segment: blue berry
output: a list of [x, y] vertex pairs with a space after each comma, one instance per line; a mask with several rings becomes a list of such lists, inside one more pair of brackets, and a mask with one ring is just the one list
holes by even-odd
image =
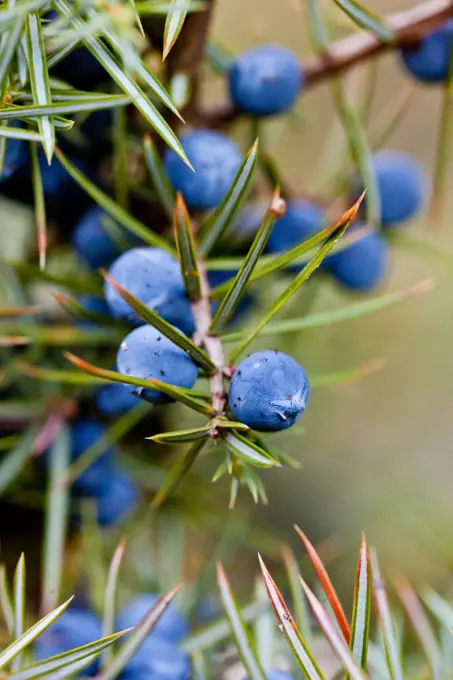
[[364, 292], [374, 289], [381, 281], [388, 265], [389, 253], [387, 242], [380, 234], [373, 232], [362, 237], [348, 247], [328, 257], [326, 261], [326, 268], [340, 284], [349, 289]]
[[[106, 479], [112, 472], [114, 467], [115, 447], [108, 447], [101, 456], [96, 459], [77, 479], [74, 484], [74, 488], [79, 492], [90, 496], [98, 494], [99, 489], [103, 488]], [[72, 460], [76, 460], [103, 435], [105, 434], [105, 427], [98, 421], [86, 418], [76, 420], [71, 429]]]
[[265, 350], [250, 355], [238, 366], [232, 377], [229, 392], [229, 407], [235, 419], [258, 431], [271, 431], [285, 429], [294, 424], [301, 416], [306, 406], [309, 395], [309, 381], [304, 369], [290, 356], [275, 350]]
[[[150, 247], [143, 247], [130, 249], [124, 253], [114, 262], [109, 271], [110, 275], [120, 284], [144, 304], [188, 335], [192, 335], [194, 331], [194, 321], [189, 302], [185, 290], [179, 264], [176, 259], [162, 249]], [[140, 319], [114, 288], [106, 281], [104, 288], [105, 299], [114, 317], [125, 318], [135, 323], [141, 323]]]
[[138, 488], [126, 471], [118, 467], [114, 467], [105, 477], [94, 498], [96, 506], [97, 518], [100, 525], [106, 527], [114, 525], [121, 521], [136, 508], [140, 500]]
[[[79, 302], [87, 311], [109, 317], [110, 315], [110, 311], [103, 298], [90, 295], [84, 295], [79, 298]], [[84, 327], [95, 327], [102, 328], [102, 324], [83, 319], [77, 319], [75, 322], [77, 326]]]
[[188, 206], [192, 208], [203, 210], [214, 208], [219, 205], [233, 181], [242, 161], [240, 150], [234, 142], [224, 135], [219, 133], [206, 130], [195, 130], [182, 137], [181, 142], [189, 160], [195, 171], [194, 173], [171, 149], [167, 149], [164, 156], [164, 167], [175, 190], [181, 191]]
[[[6, 150], [2, 169], [0, 175], [0, 180], [3, 181], [9, 179], [24, 162], [27, 152], [26, 146], [23, 140], [15, 139], [6, 139]], [[12, 121], [11, 127], [20, 127], [20, 123], [17, 121]]]
[[[146, 640], [153, 640], [153, 638], [163, 639], [169, 642], [176, 643], [180, 642], [189, 632], [188, 620], [184, 616], [172, 603], [158, 620], [150, 635]], [[149, 611], [158, 601], [160, 595], [152, 593], [147, 593], [134, 597], [119, 613], [116, 620], [116, 630], [120, 631], [137, 625]]]
[[[128, 335], [121, 344], [117, 356], [117, 370], [124, 375], [143, 379], [154, 378], [171, 385], [187, 388], [192, 388], [198, 376], [198, 369], [187, 354], [153, 327], [148, 324], [137, 328]], [[152, 403], [167, 403], [171, 400], [168, 396], [153, 388], [145, 388], [128, 385], [128, 389], [134, 394]]]
[[[316, 234], [323, 227], [324, 213], [322, 208], [312, 202], [305, 200], [296, 200], [288, 202], [285, 215], [276, 221], [267, 243], [266, 250], [271, 253], [278, 253], [287, 251], [302, 243]], [[301, 267], [292, 267], [292, 269], [298, 269]]]
[[453, 37], [453, 20], [450, 19], [431, 33], [422, 39], [419, 44], [413, 47], [409, 47], [401, 52], [402, 61], [409, 72], [417, 79], [426, 83], [441, 83], [447, 80], [449, 73], [450, 56], [451, 52]]
[[114, 416], [119, 415], [128, 411], [139, 403], [138, 398], [129, 391], [125, 385], [119, 384], [104, 385], [98, 388], [95, 393], [95, 402], [98, 409], [106, 416]]
[[229, 85], [231, 98], [238, 109], [244, 112], [257, 117], [272, 115], [284, 112], [293, 106], [300, 92], [303, 82], [303, 73], [294, 54], [285, 47], [273, 44], [264, 44], [250, 49], [243, 53], [233, 64], [229, 73]]
[[[102, 637], [101, 623], [93, 612], [75, 608], [64, 611], [58, 619], [34, 641], [34, 657], [40, 661], [55, 656], [98, 640]], [[82, 677], [92, 675], [97, 671], [99, 665], [97, 660], [81, 672]]]
[[221, 617], [222, 613], [222, 608], [218, 597], [214, 595], [210, 595], [201, 599], [197, 608], [197, 617], [200, 623], [206, 624]]
[[381, 219], [384, 226], [397, 225], [416, 216], [422, 208], [428, 193], [429, 182], [422, 166], [410, 156], [400, 152], [389, 150], [383, 150], [374, 154], [373, 160], [381, 202]]
[[173, 642], [168, 640], [161, 636], [156, 634], [156, 627], [152, 635], [145, 640], [128, 663], [123, 674], [121, 676], [121, 680], [188, 680], [190, 675], [190, 664], [188, 655], [179, 649]]
[[107, 227], [108, 222], [112, 223], [112, 228], [117, 231], [121, 229], [115, 222], [112, 217], [105, 212], [101, 207], [94, 206], [84, 213], [74, 229], [72, 236], [72, 242], [76, 251], [85, 262], [93, 269], [109, 266], [115, 258], [119, 256], [121, 252], [121, 248], [118, 242], [113, 239]]
[[97, 296], [89, 295], [84, 295], [79, 298], [79, 303], [88, 311], [106, 316], [110, 316], [110, 311], [108, 307], [103, 298]]

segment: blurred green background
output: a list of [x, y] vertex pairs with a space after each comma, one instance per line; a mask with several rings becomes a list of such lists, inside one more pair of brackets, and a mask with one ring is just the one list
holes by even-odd
[[[263, 515], [267, 521], [286, 529], [296, 521], [315, 537], [338, 536], [347, 555], [352, 548], [356, 552], [362, 529], [378, 545], [382, 560], [393, 567], [403, 568], [417, 578], [440, 577], [445, 563], [453, 561], [452, 426], [453, 257], [440, 257], [422, 249], [397, 247], [392, 254], [392, 268], [381, 292], [397, 289], [431, 276], [436, 278], [436, 290], [372, 317], [327, 328], [305, 331], [292, 341], [291, 351], [311, 374], [346, 370], [380, 357], [386, 360], [386, 368], [357, 383], [332, 389], [315, 389], [302, 423], [305, 431], [280, 435], [277, 443], [303, 461], [302, 471], [273, 470], [265, 476], [271, 503]], [[322, 179], [344, 142], [327, 83], [307, 92], [299, 101], [296, 118], [267, 123], [261, 132], [266, 146], [278, 160], [294, 191], [313, 191], [322, 186]], [[237, 53], [254, 42], [271, 41], [284, 43], [303, 58], [311, 53], [304, 3], [298, 0], [219, 0], [215, 16], [214, 35]], [[393, 53], [379, 58], [376, 89], [370, 116], [375, 120], [408, 86], [413, 88], [409, 110], [385, 146], [405, 150], [422, 162], [431, 174], [434, 167], [443, 91], [410, 83]], [[443, 222], [423, 216], [417, 223], [404, 227], [446, 251], [453, 251], [452, 190]], [[336, 292], [329, 283], [323, 281], [312, 308], [317, 310], [349, 302], [353, 297]], [[322, 0], [325, 16], [330, 19], [334, 37], [355, 29], [331, 0]], [[367, 0], [366, 7], [381, 14], [407, 9], [417, 4], [408, 0]], [[222, 84], [209, 80], [205, 95], [210, 102], [224, 96]], [[364, 68], [358, 68], [344, 79], [353, 93], [359, 87]]]

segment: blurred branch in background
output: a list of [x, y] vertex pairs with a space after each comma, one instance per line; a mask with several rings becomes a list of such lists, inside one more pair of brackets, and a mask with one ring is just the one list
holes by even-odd
[[[306, 61], [302, 66], [304, 78], [302, 86], [304, 91], [325, 81], [333, 75], [339, 74], [366, 60], [374, 57], [383, 52], [398, 48], [404, 45], [415, 44], [428, 32], [432, 30], [453, 15], [453, 4], [451, 0], [431, 0], [405, 11], [398, 12], [388, 16], [385, 23], [392, 35], [392, 40], [380, 39], [377, 35], [365, 30], [352, 35], [333, 43], [325, 55], [315, 57]], [[222, 105], [199, 111], [196, 122], [213, 128], [222, 128], [230, 123], [242, 114], [229, 102]]]

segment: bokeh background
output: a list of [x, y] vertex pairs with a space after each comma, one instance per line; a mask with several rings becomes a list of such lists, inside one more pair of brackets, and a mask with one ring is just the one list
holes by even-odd
[[[427, 245], [398, 244], [393, 248], [391, 270], [379, 292], [398, 290], [431, 277], [436, 281], [434, 290], [372, 316], [279, 339], [261, 339], [255, 346], [275, 346], [294, 355], [311, 375], [345, 371], [378, 359], [385, 367], [358, 382], [327, 389], [314, 389], [305, 416], [296, 428], [276, 437], [277, 444], [302, 461], [302, 470], [271, 470], [265, 475], [269, 498], [269, 508], [254, 508], [251, 516], [277, 538], [291, 535], [291, 524], [296, 521], [315, 541], [334, 536], [342, 550], [337, 565], [355, 559], [362, 529], [379, 549], [382, 561], [389, 570], [402, 569], [417, 581], [442, 579], [447, 567], [453, 567], [453, 469], [452, 450], [453, 428], [453, 259], [452, 190], [443, 218], [425, 214], [415, 223], [402, 227]], [[263, 145], [278, 160], [284, 178], [295, 192], [324, 195], [332, 173], [343, 167], [349, 173], [344, 134], [336, 116], [328, 81], [301, 97], [292, 115], [262, 124], [260, 131]], [[376, 61], [376, 88], [370, 107], [371, 125], [410, 87], [410, 107], [385, 145], [411, 153], [433, 174], [442, 102], [441, 88], [421, 87], [410, 81], [393, 53]], [[312, 54], [302, 0], [217, 0], [212, 36], [234, 52], [263, 41], [283, 43], [302, 58]], [[32, 214], [27, 208], [2, 201], [0, 207], [5, 219], [0, 220], [0, 245], [4, 258], [18, 259], [26, 243], [35, 237]], [[303, 309], [318, 311], [344, 305], [356, 299], [323, 280], [312, 282], [297, 298], [286, 314], [301, 314]], [[320, 0], [330, 25], [332, 38], [339, 38], [355, 28], [336, 7], [332, 0]], [[345, 79], [352, 96], [359, 96], [372, 74], [369, 65], [354, 69]], [[407, 0], [367, 0], [367, 6], [380, 14], [406, 9], [416, 4]], [[203, 96], [208, 104], [225, 98], [224, 83], [207, 72]], [[239, 124], [234, 131], [244, 150], [250, 145], [251, 130]], [[41, 286], [35, 292], [37, 298], [49, 300], [49, 287]], [[217, 502], [226, 502], [222, 491]], [[346, 572], [338, 568], [338, 580]], [[263, 296], [276, 293], [265, 289]]]

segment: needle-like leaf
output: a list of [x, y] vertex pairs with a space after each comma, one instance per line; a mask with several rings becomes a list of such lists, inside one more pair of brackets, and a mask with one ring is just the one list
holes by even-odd
[[[25, 626], [26, 598], [25, 590], [26, 586], [26, 567], [24, 554], [22, 552], [17, 563], [14, 575], [13, 588], [14, 616], [14, 622], [13, 633], [16, 640], [23, 635]], [[11, 669], [15, 671], [19, 670], [22, 666], [23, 658], [22, 653], [17, 653], [12, 660]]]
[[134, 629], [122, 646], [116, 655], [112, 663], [98, 675], [98, 680], [114, 680], [120, 673], [135, 653], [141, 644], [149, 634], [158, 621], [180, 590], [180, 585], [161, 597]]
[[396, 637], [387, 595], [385, 585], [382, 579], [376, 552], [373, 548], [370, 552], [371, 568], [374, 599], [383, 640], [387, 663], [388, 670], [391, 680], [403, 680], [404, 676], [399, 655], [399, 649]]
[[38, 153], [35, 145], [32, 142], [30, 149], [32, 164], [32, 178], [34, 198], [35, 217], [38, 239], [39, 262], [41, 270], [45, 268], [47, 247], [47, 226], [44, 194], [40, 168], [38, 158]]
[[381, 18], [371, 12], [356, 0], [334, 0], [335, 3], [350, 17], [352, 21], [360, 27], [374, 34], [381, 42], [392, 42], [394, 38], [393, 32], [387, 26]]
[[442, 667], [443, 662], [441, 650], [431, 623], [427, 614], [420, 601], [419, 597], [410, 583], [404, 578], [400, 576], [395, 580], [395, 589], [403, 605], [420, 645], [424, 652], [429, 662], [433, 676], [433, 678], [440, 678]]
[[298, 663], [309, 680], [325, 680], [322, 672], [310, 651], [297, 626], [280, 592], [265, 565], [260, 555], [258, 555], [261, 569], [268, 594], [281, 630], [285, 637]]
[[363, 537], [358, 562], [354, 594], [354, 599], [352, 619], [350, 647], [354, 658], [364, 671], [366, 670], [371, 609], [371, 592], [372, 594], [370, 559], [366, 539], [364, 535]]
[[305, 582], [300, 578], [303, 587], [308, 600], [319, 623], [328, 641], [337, 657], [342, 664], [352, 680], [366, 680], [366, 676], [354, 659], [344, 639], [320, 602], [312, 592]]
[[308, 646], [311, 646], [312, 638], [312, 632], [307, 607], [306, 597], [300, 583], [300, 573], [294, 553], [289, 546], [284, 545], [282, 548], [282, 554], [285, 566], [288, 576], [289, 585], [291, 590], [291, 598], [294, 608], [296, 624]]
[[144, 158], [154, 187], [157, 193], [161, 203], [168, 217], [173, 220], [175, 198], [173, 189], [171, 185], [156, 147], [150, 135], [146, 134], [144, 138]]
[[[7, 120], [30, 117], [35, 117], [38, 121], [45, 117], [60, 115], [74, 115], [77, 113], [99, 111], [119, 107], [123, 107], [130, 103], [131, 99], [123, 95], [94, 96], [90, 93], [84, 96], [83, 99], [71, 99], [72, 93], [70, 92], [63, 98], [57, 97], [56, 101], [44, 104], [38, 103], [28, 105], [9, 107], [4, 108], [0, 112], [0, 120]], [[62, 102], [57, 100], [62, 98]]]
[[264, 249], [277, 218], [283, 215], [285, 211], [285, 203], [280, 197], [278, 188], [274, 194], [270, 206], [262, 223], [256, 234], [251, 246], [237, 274], [224, 298], [222, 300], [213, 318], [210, 329], [212, 333], [219, 333], [231, 318], [245, 292], [248, 283]]
[[2, 651], [0, 653], [0, 668], [2, 668], [8, 664], [13, 660], [40, 635], [66, 610], [73, 598], [72, 597], [63, 604], [45, 616]]
[[233, 454], [233, 455], [247, 463], [259, 467], [267, 468], [270, 467], [281, 467], [280, 463], [273, 458], [269, 453], [250, 440], [233, 431], [234, 432], [228, 432], [225, 437], [225, 442], [228, 448]]
[[200, 250], [206, 257], [221, 238], [237, 213], [241, 205], [247, 189], [250, 183], [256, 164], [258, 152], [258, 138], [249, 150], [234, 179], [228, 191], [220, 204], [209, 219], [203, 226], [200, 242]]
[[243, 664], [250, 680], [267, 680], [256, 651], [252, 637], [246, 625], [242, 614], [222, 566], [219, 562], [217, 565], [217, 580], [223, 604], [236, 645]]
[[[324, 242], [343, 224], [349, 214], [354, 221], [358, 211], [357, 205], [355, 204], [336, 221], [296, 247], [279, 255], [263, 255], [260, 259], [260, 263], [253, 272], [250, 280], [253, 282], [276, 271], [285, 269], [290, 265], [306, 265], [316, 252], [315, 247]], [[207, 261], [207, 270], [223, 271], [241, 267], [244, 258], [220, 258]], [[362, 227], [347, 235], [335, 244], [334, 251], [339, 251], [351, 245], [372, 232], [368, 227]], [[229, 288], [233, 279], [230, 279], [212, 289], [210, 295], [214, 298], [220, 298]]]
[[167, 15], [165, 23], [164, 32], [163, 60], [165, 60], [178, 37], [183, 26], [190, 4], [185, 0], [173, 0], [169, 2], [170, 8]]
[[[163, 117], [135, 81], [127, 72], [99, 39], [85, 32], [83, 41], [90, 51], [123, 91], [132, 98], [134, 104], [148, 122], [172, 149], [188, 166], [192, 167], [179, 140]], [[75, 16], [69, 4], [64, 0], [55, 0], [54, 5], [61, 14], [70, 18], [74, 27], [85, 29], [86, 23]]]
[[[282, 320], [267, 324], [265, 328], [260, 332], [260, 336], [270, 336], [297, 332], [304, 329], [313, 328], [318, 328], [357, 319], [380, 312], [413, 297], [427, 293], [433, 289], [433, 280], [427, 279], [401, 290], [379, 296], [339, 308], [326, 311], [318, 312], [301, 317]], [[222, 334], [222, 342], [235, 342], [245, 337], [244, 331], [236, 331]]]
[[182, 194], [178, 192], [175, 205], [173, 219], [178, 256], [185, 287], [188, 296], [191, 301], [198, 301], [201, 296], [200, 274], [198, 268], [196, 248], [191, 220], [185, 203]]
[[[44, 42], [40, 17], [37, 12], [32, 12], [27, 17], [27, 38], [28, 60], [30, 72], [30, 79], [34, 102], [36, 105], [45, 106], [51, 104], [51, 91]], [[53, 119], [51, 116], [46, 115], [39, 118], [38, 124], [43, 143], [43, 148], [49, 164], [50, 164], [54, 152], [55, 142], [55, 129]]]
[[178, 459], [170, 471], [164, 483], [159, 490], [153, 500], [152, 505], [155, 507], [161, 506], [174, 492], [193, 465], [204, 446], [208, 437], [207, 431], [203, 438], [197, 438]]
[[303, 283], [307, 280], [333, 248], [336, 243], [341, 237], [354, 219], [364, 195], [363, 193], [351, 210], [348, 210], [340, 221], [337, 229], [319, 249], [317, 253], [294, 279], [288, 287], [267, 310], [254, 328], [250, 330], [247, 336], [235, 349], [230, 355], [229, 362], [233, 363], [254, 339], [259, 334], [262, 329], [297, 291]]
[[13, 636], [14, 620], [14, 610], [10, 591], [7, 578], [7, 574], [5, 565], [0, 563], [0, 610], [3, 616], [4, 621], [9, 634]]
[[63, 572], [63, 563], [68, 513], [69, 499], [68, 488], [59, 483], [61, 476], [65, 473], [70, 461], [70, 434], [68, 428], [63, 428], [58, 435], [50, 449], [49, 456], [49, 475], [43, 555], [41, 612], [44, 614], [54, 609], [59, 599]]
[[210, 406], [191, 396], [190, 390], [186, 390], [168, 384], [153, 378], [143, 379], [136, 378], [129, 376], [125, 376], [120, 373], [95, 366], [68, 352], [64, 352], [65, 358], [83, 371], [93, 376], [105, 379], [109, 381], [133, 385], [139, 387], [150, 389], [154, 388], [165, 393], [173, 399], [182, 403], [192, 409], [203, 414], [208, 415], [214, 414], [215, 410]]
[[74, 673], [84, 668], [92, 663], [103, 650], [111, 648], [114, 643], [128, 631], [122, 631], [88, 644], [84, 646], [47, 659], [36, 663], [8, 676], [8, 680], [34, 680], [38, 678], [45, 680], [67, 677], [74, 677]]
[[[126, 542], [125, 537], [121, 538], [112, 558], [109, 568], [105, 593], [103, 621], [103, 636], [106, 637], [114, 633], [114, 626], [117, 590], [120, 567], [124, 557], [126, 546]], [[113, 649], [109, 645], [102, 656], [102, 667], [106, 669], [113, 659]]]
[[348, 622], [342, 606], [328, 574], [319, 556], [314, 547], [301, 529], [296, 524], [294, 528], [303, 542], [321, 585], [331, 606], [343, 635], [348, 644], [350, 640], [350, 631]]

